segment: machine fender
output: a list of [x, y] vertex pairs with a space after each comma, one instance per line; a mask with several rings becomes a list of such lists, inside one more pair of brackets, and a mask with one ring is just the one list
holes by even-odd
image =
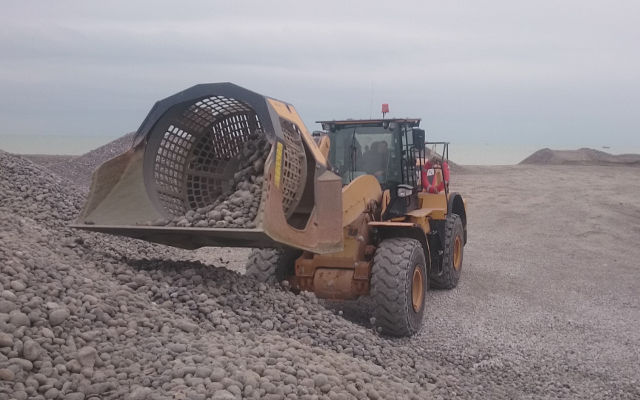
[[390, 238], [410, 238], [418, 240], [422, 245], [424, 252], [428, 270], [431, 270], [431, 254], [428, 240], [424, 231], [416, 224], [404, 222], [370, 222], [369, 226], [375, 230], [379, 239], [382, 240]]
[[447, 215], [454, 214], [458, 214], [463, 224], [464, 236], [464, 241], [466, 245], [467, 239], [467, 223], [466, 206], [464, 201], [462, 197], [459, 193], [453, 192], [449, 194], [447, 211]]

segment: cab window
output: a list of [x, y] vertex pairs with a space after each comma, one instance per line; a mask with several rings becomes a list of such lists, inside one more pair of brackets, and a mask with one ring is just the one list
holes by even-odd
[[347, 184], [357, 177], [366, 174], [375, 176], [384, 188], [401, 181], [399, 145], [399, 135], [394, 130], [386, 129], [381, 126], [347, 126], [340, 127], [334, 132], [329, 133], [331, 141], [331, 146], [329, 154], [329, 159], [335, 172], [341, 176], [343, 184]]

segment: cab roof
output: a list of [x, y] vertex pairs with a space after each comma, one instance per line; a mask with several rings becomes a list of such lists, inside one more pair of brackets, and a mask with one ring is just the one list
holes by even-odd
[[417, 118], [391, 118], [387, 119], [358, 119], [336, 120], [331, 120], [317, 121], [315, 122], [324, 125], [342, 126], [365, 125], [381, 125], [384, 123], [388, 123], [393, 122], [401, 124], [406, 124], [411, 127], [415, 127], [419, 126], [421, 119]]

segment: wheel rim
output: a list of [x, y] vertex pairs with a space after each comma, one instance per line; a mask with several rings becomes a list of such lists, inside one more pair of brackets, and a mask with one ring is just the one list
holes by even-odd
[[454, 269], [459, 270], [461, 266], [462, 258], [462, 241], [460, 237], [461, 236], [456, 236], [454, 243], [454, 250], [453, 259]]
[[414, 268], [412, 282], [412, 305], [415, 312], [419, 312], [421, 308], [423, 303], [424, 295], [423, 276], [422, 269], [420, 265], [416, 265]]

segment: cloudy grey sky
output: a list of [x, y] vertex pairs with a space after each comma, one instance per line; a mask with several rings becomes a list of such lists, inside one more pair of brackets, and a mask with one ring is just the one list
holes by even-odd
[[390, 103], [392, 116], [419, 116], [432, 137], [460, 143], [498, 144], [502, 143], [552, 147], [611, 146], [620, 149], [640, 147], [640, 2], [636, 1], [388, 1], [153, 1], [114, 1], [3, 1], [0, 17], [0, 134], [117, 136], [137, 128], [155, 101], [197, 83], [227, 81], [294, 103], [311, 130], [316, 119], [379, 116], [380, 103]]

